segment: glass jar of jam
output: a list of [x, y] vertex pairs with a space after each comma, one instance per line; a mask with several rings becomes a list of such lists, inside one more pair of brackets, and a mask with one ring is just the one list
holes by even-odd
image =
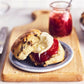
[[50, 8], [51, 6], [53, 10], [50, 12], [49, 23], [49, 31], [52, 36], [61, 36], [59, 37], [64, 36], [65, 36], [70, 34], [72, 30], [72, 17], [70, 13], [70, 10], [71, 4], [68, 8], [68, 4], [70, 3], [63, 1], [58, 1], [51, 3], [50, 6]]

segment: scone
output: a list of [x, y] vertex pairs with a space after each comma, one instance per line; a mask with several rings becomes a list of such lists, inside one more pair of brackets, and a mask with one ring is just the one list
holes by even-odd
[[34, 57], [35, 53], [32, 52], [29, 56], [31, 60], [34, 64], [36, 66], [46, 66], [57, 63], [62, 62], [64, 60], [64, 56], [65, 54], [64, 50], [61, 45], [59, 42], [59, 46], [57, 54], [54, 54], [50, 57], [51, 58], [45, 61], [41, 62], [36, 61], [36, 59]]
[[30, 59], [35, 66], [47, 66], [53, 64], [58, 63], [64, 60], [65, 53], [64, 50], [61, 45], [57, 39], [52, 37], [51, 35], [46, 32], [42, 32], [39, 30], [33, 29], [33, 30], [24, 34], [17, 39], [14, 43], [11, 49], [12, 52], [16, 59], [17, 58], [19, 60], [24, 60], [29, 56]]
[[33, 48], [32, 46], [36, 43], [40, 42], [39, 41], [39, 36], [41, 33], [41, 31], [34, 29], [30, 32], [28, 32], [22, 35], [17, 39], [16, 40], [12, 46], [11, 50], [13, 54], [15, 57], [16, 58], [19, 60], [25, 60], [30, 53], [32, 52]]

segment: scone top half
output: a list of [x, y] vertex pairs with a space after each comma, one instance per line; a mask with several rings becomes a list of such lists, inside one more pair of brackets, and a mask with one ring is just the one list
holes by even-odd
[[28, 54], [30, 54], [32, 52], [33, 48], [32, 46], [36, 43], [39, 42], [39, 37], [41, 33], [41, 31], [39, 30], [34, 29], [32, 30], [30, 31], [32, 32], [28, 32], [22, 35], [17, 39], [16, 40], [13, 45], [11, 49], [12, 52], [16, 59], [17, 58], [19, 60], [25, 60], [27, 58]]

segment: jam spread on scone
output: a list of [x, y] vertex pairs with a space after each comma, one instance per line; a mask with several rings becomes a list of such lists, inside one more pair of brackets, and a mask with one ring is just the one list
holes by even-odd
[[36, 61], [42, 63], [40, 62], [44, 62], [50, 59], [52, 55], [57, 54], [58, 50], [58, 45], [59, 47], [58, 40], [55, 38], [54, 37], [53, 44], [50, 49], [46, 51], [41, 54], [40, 55], [40, 59], [39, 57], [39, 53], [35, 53], [33, 52], [31, 53], [33, 56], [35, 60]]
[[28, 56], [32, 62], [32, 64], [33, 62], [35, 66], [46, 66], [56, 63], [60, 62], [64, 60], [64, 56], [65, 54], [64, 50], [61, 45], [57, 39], [52, 37], [51, 35], [46, 32], [42, 32], [39, 30], [34, 29], [34, 30], [31, 31], [24, 34], [17, 39], [14, 43], [11, 49], [12, 52], [15, 57], [19, 60], [25, 60]]

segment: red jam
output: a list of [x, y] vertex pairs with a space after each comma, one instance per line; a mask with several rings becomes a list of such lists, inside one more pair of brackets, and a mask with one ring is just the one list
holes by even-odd
[[72, 19], [71, 15], [69, 11], [60, 11], [62, 12], [58, 11], [54, 10], [56, 11], [52, 11], [50, 14], [49, 25], [49, 31], [51, 35], [56, 36], [65, 36], [70, 34], [72, 30]]
[[54, 42], [50, 49], [45, 52], [41, 54], [40, 59], [39, 58], [38, 53], [34, 53], [34, 55], [33, 55], [35, 60], [38, 62], [44, 62], [49, 59], [50, 59], [52, 55], [57, 53], [59, 45], [58, 41], [55, 37], [54, 40]]

